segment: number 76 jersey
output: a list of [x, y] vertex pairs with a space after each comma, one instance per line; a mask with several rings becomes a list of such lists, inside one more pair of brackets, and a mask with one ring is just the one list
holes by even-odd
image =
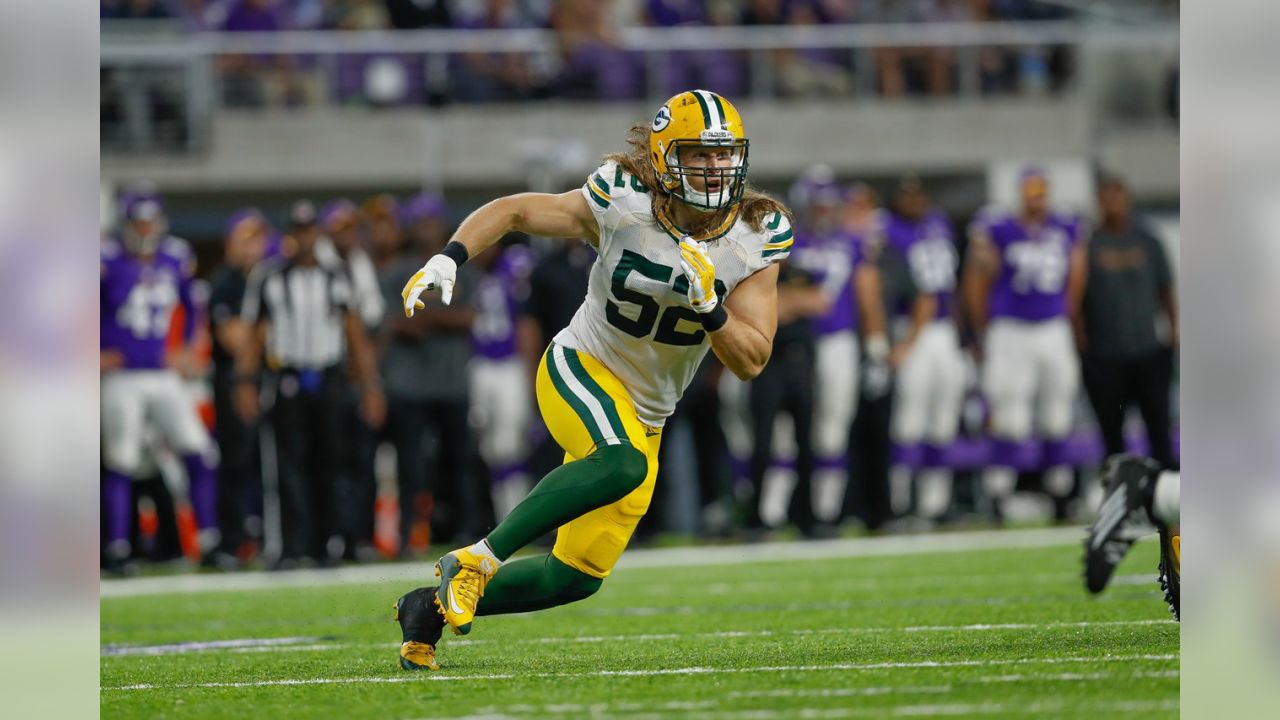
[[[553, 341], [595, 357], [627, 387], [642, 423], [661, 428], [690, 382], [709, 347], [709, 340], [687, 298], [688, 280], [680, 268], [679, 231], [653, 215], [650, 191], [611, 160], [591, 174], [581, 190], [599, 225], [598, 256], [590, 272], [587, 296], [568, 326]], [[759, 232], [735, 218], [705, 245], [715, 267], [716, 291], [721, 301], [746, 277], [789, 256], [792, 242], [792, 228], [783, 213], [766, 214]]]
[[1041, 225], [1029, 226], [1011, 213], [986, 208], [977, 214], [970, 226], [970, 236], [973, 243], [989, 243], [1000, 260], [1000, 271], [993, 287], [990, 302], [990, 315], [993, 319], [1001, 317], [1037, 322], [1066, 315], [1066, 291], [1071, 252], [1083, 239], [1086, 224], [1078, 218], [1063, 214], [1051, 213]]

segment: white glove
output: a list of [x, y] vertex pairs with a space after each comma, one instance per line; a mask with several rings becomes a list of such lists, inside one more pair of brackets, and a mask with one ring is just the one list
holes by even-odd
[[687, 294], [690, 304], [695, 311], [701, 314], [709, 313], [718, 305], [718, 298], [715, 291], [715, 268], [708, 254], [701, 243], [694, 241], [687, 236], [680, 241], [681, 265], [688, 282]]
[[406, 317], [413, 317], [414, 311], [424, 309], [425, 305], [419, 298], [424, 291], [439, 289], [445, 306], [450, 304], [456, 279], [457, 265], [453, 259], [441, 254], [437, 254], [429, 259], [408, 281], [402, 291], [402, 296]]
[[892, 390], [893, 375], [891, 366], [888, 360], [890, 353], [890, 346], [886, 337], [882, 333], [868, 337], [864, 345], [867, 357], [867, 362], [863, 372], [862, 389], [864, 396], [870, 399], [878, 399], [888, 394]]

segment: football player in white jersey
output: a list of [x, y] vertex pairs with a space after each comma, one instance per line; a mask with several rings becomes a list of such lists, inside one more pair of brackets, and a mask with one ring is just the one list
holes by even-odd
[[[599, 254], [591, 270], [587, 296], [568, 327], [555, 336], [537, 371], [536, 392], [540, 412], [557, 443], [565, 450], [565, 463], [547, 475], [484, 540], [446, 554], [436, 564], [440, 588], [418, 588], [395, 603], [403, 634], [399, 663], [407, 670], [436, 669], [435, 646], [446, 623], [458, 634], [470, 632], [475, 616], [532, 611], [584, 599], [598, 590], [624, 549], [653, 495], [662, 427], [710, 348], [730, 371], [744, 380], [757, 376], [769, 359], [777, 323], [777, 264], [789, 255], [793, 237], [787, 210], [779, 203], [747, 186], [748, 142], [739, 112], [726, 99], [706, 90], [681, 92], [663, 104], [650, 122], [632, 128], [630, 152], [610, 155], [580, 189], [561, 194], [521, 193], [492, 201], [467, 217], [443, 252], [429, 260], [406, 284], [403, 294], [406, 315], [422, 309], [421, 293], [438, 289], [448, 304], [459, 265], [512, 231], [541, 236], [584, 238]], [[506, 562], [515, 551], [558, 527], [552, 553]]]

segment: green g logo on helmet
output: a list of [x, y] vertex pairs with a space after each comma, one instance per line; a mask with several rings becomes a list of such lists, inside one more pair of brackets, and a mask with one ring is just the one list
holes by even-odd
[[653, 121], [651, 129], [655, 132], [659, 132], [666, 128], [671, 123], [671, 114], [669, 109], [665, 105], [660, 108]]

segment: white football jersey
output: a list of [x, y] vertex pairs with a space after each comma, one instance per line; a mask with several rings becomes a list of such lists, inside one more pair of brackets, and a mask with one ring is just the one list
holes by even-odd
[[[627, 387], [642, 423], [661, 428], [687, 387], [710, 346], [704, 329], [687, 299], [688, 281], [680, 267], [679, 232], [659, 224], [652, 211], [650, 191], [612, 160], [594, 172], [581, 189], [599, 224], [598, 256], [590, 272], [587, 296], [568, 326], [554, 337], [556, 343], [593, 355]], [[725, 234], [704, 244], [715, 267], [717, 293], [722, 301], [744, 278], [789, 256], [793, 231], [784, 213], [766, 215], [760, 232], [737, 220]]]

